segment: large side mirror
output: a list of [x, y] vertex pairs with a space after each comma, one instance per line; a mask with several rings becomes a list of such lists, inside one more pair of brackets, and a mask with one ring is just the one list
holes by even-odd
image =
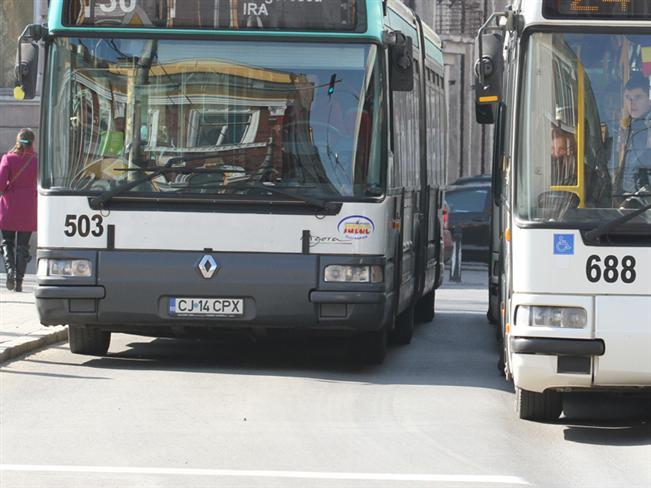
[[406, 36], [400, 31], [395, 31], [390, 34], [389, 47], [390, 73], [390, 82], [392, 91], [401, 91], [405, 92], [412, 91], [414, 86], [413, 48], [412, 39]]
[[502, 98], [503, 58], [502, 52], [503, 42], [502, 36], [496, 33], [484, 34], [479, 37], [479, 59], [475, 62], [476, 81], [475, 85], [476, 99], [475, 101], [477, 122], [481, 124], [494, 124], [496, 116], [496, 110]]
[[26, 27], [19, 38], [18, 42], [15, 67], [14, 71], [16, 82], [16, 88], [14, 92], [15, 97], [19, 99], [34, 99], [37, 89], [39, 57], [39, 48], [37, 42], [42, 38], [44, 31], [42, 26], [33, 24]]

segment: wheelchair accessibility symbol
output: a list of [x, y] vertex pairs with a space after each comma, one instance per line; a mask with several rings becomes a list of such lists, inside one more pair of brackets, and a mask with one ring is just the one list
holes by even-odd
[[574, 235], [570, 234], [554, 234], [554, 255], [574, 255]]

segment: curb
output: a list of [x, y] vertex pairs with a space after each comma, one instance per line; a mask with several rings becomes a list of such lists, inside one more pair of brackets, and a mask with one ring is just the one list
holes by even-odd
[[67, 327], [57, 327], [57, 331], [45, 333], [32, 338], [28, 336], [27, 340], [23, 339], [14, 341], [9, 341], [6, 346], [0, 346], [0, 364], [24, 355], [46, 346], [65, 341], [67, 341], [68, 337]]

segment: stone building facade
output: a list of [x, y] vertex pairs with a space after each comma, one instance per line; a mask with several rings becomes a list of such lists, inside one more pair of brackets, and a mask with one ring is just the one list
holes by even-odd
[[450, 183], [459, 177], [490, 173], [492, 160], [492, 127], [479, 125], [475, 120], [474, 93], [474, 63], [477, 56], [475, 42], [477, 32], [487, 17], [497, 10], [503, 10], [508, 2], [504, 0], [428, 0], [432, 3], [436, 3], [436, 17], [433, 25], [444, 44], [444, 58], [449, 91], [448, 121], [450, 132], [450, 140], [448, 158], [448, 178]]
[[452, 182], [458, 178], [464, 176], [491, 173], [492, 128], [477, 124], [475, 120], [474, 101], [474, 63], [476, 58], [475, 39], [477, 32], [487, 17], [495, 11], [504, 9], [509, 0], [402, 0], [409, 6], [415, 10], [423, 20], [430, 24], [439, 35], [443, 43], [445, 68], [448, 85], [448, 125], [450, 134], [448, 148], [448, 182]]

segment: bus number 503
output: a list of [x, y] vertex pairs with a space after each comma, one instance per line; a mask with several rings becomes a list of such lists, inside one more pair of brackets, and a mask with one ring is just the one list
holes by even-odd
[[97, 214], [92, 216], [68, 214], [65, 220], [65, 227], [64, 234], [69, 237], [73, 237], [77, 235], [81, 237], [87, 237], [91, 235], [95, 237], [101, 237], [104, 232], [103, 219], [101, 215]]
[[613, 255], [606, 256], [603, 260], [603, 266], [601, 257], [597, 255], [591, 255], [586, 262], [586, 275], [588, 280], [593, 283], [599, 282], [602, 278], [608, 283], [616, 283], [621, 277], [621, 281], [627, 284], [633, 283], [636, 279], [637, 275], [635, 270], [636, 260], [633, 256], [625, 256], [621, 262], [621, 268], [619, 267], [620, 263], [618, 258]]

